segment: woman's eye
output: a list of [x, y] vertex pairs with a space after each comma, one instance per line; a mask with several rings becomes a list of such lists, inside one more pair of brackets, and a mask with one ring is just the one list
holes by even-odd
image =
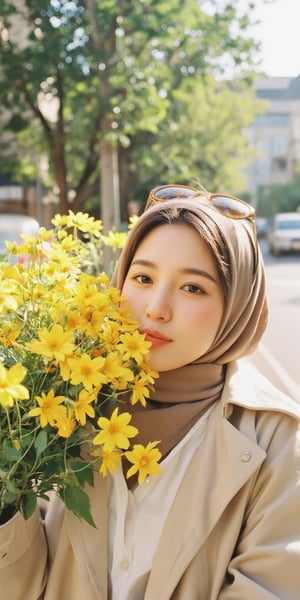
[[205, 294], [205, 291], [199, 286], [195, 284], [188, 284], [183, 288], [186, 290], [190, 293], [196, 295]]
[[134, 277], [135, 280], [139, 283], [143, 284], [147, 284], [151, 283], [151, 278], [149, 276], [142, 274]]

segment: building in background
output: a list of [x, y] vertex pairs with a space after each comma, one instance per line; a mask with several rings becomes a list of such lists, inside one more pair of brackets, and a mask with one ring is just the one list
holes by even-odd
[[265, 111], [257, 117], [248, 132], [251, 145], [256, 153], [256, 158], [246, 173], [249, 193], [253, 202], [257, 201], [257, 191], [260, 186], [282, 183], [289, 183], [292, 179], [295, 166], [300, 160], [300, 76], [296, 78], [284, 77], [258, 78], [256, 82], [256, 92], [257, 98], [265, 102]]

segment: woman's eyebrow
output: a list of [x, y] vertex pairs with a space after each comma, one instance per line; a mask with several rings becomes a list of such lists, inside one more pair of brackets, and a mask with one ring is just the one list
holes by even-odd
[[156, 264], [148, 260], [144, 259], [135, 259], [137, 260], [133, 260], [130, 264], [130, 267], [133, 266], [137, 265], [146, 266], [154, 268], [156, 267]]
[[197, 275], [202, 276], [207, 278], [216, 284], [218, 284], [218, 283], [215, 277], [210, 273], [202, 269], [194, 268], [185, 268], [180, 270], [181, 273], [186, 274]]
[[[205, 277], [213, 282], [214, 282], [217, 286], [218, 282], [214, 276], [208, 272], [202, 269], [194, 268], [184, 268], [179, 270], [179, 273], [190, 275], [196, 275], [200, 276]], [[137, 260], [133, 260], [130, 266], [136, 266], [136, 265], [149, 267], [153, 268], [157, 268], [157, 265], [151, 261], [144, 259], [135, 259]]]

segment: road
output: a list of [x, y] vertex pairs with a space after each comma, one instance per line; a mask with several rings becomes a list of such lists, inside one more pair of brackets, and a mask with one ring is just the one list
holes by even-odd
[[300, 255], [292, 255], [275, 258], [268, 253], [265, 240], [260, 242], [266, 268], [267, 288], [270, 310], [270, 321], [262, 342], [258, 350], [253, 356], [252, 360], [261, 371], [265, 374], [281, 389], [300, 402], [300, 270]]

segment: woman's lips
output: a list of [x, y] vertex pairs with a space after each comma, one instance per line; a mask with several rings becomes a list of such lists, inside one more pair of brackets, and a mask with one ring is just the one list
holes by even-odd
[[152, 347], [165, 345], [171, 342], [172, 342], [172, 340], [164, 335], [160, 332], [155, 330], [147, 329], [141, 329], [140, 332], [144, 334], [145, 338], [145, 340], [151, 342], [152, 346]]

